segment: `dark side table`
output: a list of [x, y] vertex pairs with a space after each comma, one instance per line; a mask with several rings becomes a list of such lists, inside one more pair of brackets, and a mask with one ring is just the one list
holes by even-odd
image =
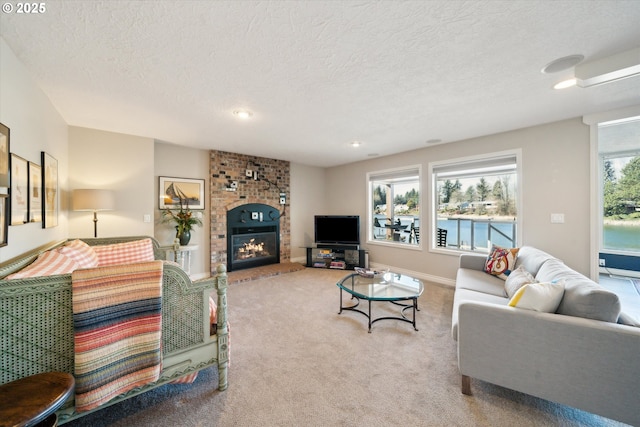
[[75, 380], [71, 374], [59, 372], [53, 372], [39, 374], [19, 379], [0, 386], [0, 427], [56, 426], [58, 421], [55, 412], [72, 394], [75, 386]]

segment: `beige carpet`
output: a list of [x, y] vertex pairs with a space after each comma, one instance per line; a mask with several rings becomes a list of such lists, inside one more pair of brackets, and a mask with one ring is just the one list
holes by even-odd
[[[617, 426], [621, 424], [577, 410], [478, 381], [472, 381], [474, 396], [461, 395], [456, 362], [456, 346], [450, 335], [450, 320], [453, 292], [450, 288], [429, 284], [419, 301], [418, 333], [408, 323], [386, 320], [374, 324], [371, 334], [367, 333], [365, 316], [354, 312], [338, 314], [339, 290], [335, 284], [346, 272], [318, 269], [303, 270], [230, 286], [228, 299], [231, 328], [231, 363], [228, 389], [222, 393], [216, 390], [216, 371], [209, 368], [194, 385], [169, 385], [67, 424], [71, 426], [445, 426]], [[396, 314], [398, 307], [387, 303], [374, 303], [374, 315]]]

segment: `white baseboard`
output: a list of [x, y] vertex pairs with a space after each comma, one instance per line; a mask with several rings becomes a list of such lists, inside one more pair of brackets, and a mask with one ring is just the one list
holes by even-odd
[[604, 267], [599, 267], [599, 273], [602, 274], [609, 275], [613, 277], [625, 277], [640, 278], [640, 272], [638, 271], [624, 270], [612, 268]]
[[450, 287], [455, 288], [455, 280], [450, 279], [425, 273], [396, 267], [382, 264], [378, 263], [371, 263], [369, 268], [376, 270], [384, 270], [388, 269], [391, 271], [403, 274], [426, 281], [433, 282], [444, 285]]
[[302, 263], [300, 264], [306, 265], [307, 259], [304, 255], [303, 257], [290, 258], [292, 259], [289, 261], [293, 262]]
[[[379, 263], [371, 263], [369, 268], [379, 270], [383, 270], [388, 269], [391, 271], [408, 275], [415, 278], [426, 281], [433, 282], [454, 288], [455, 286], [455, 280], [450, 279], [421, 272], [405, 269], [400, 268]], [[302, 264], [306, 264], [306, 257], [298, 257], [296, 258], [292, 258], [290, 262], [297, 262]]]

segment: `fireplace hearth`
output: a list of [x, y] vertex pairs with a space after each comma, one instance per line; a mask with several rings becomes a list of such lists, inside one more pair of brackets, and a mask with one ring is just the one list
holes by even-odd
[[245, 204], [227, 212], [227, 270], [232, 271], [278, 263], [280, 263], [279, 212], [269, 205], [259, 204]]

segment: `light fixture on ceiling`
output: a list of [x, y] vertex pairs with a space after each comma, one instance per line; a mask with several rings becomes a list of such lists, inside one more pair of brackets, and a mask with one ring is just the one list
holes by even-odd
[[350, 145], [355, 148], [360, 147], [362, 145], [360, 141], [355, 140], [351, 142]]
[[616, 81], [627, 78], [636, 76], [640, 76], [640, 48], [636, 48], [597, 60], [580, 64], [575, 67], [575, 74], [577, 86], [585, 88]]
[[233, 110], [233, 115], [239, 118], [240, 119], [246, 120], [252, 117], [253, 113], [251, 111], [244, 109]]
[[576, 80], [575, 78], [571, 78], [562, 81], [554, 85], [553, 88], [557, 90], [565, 89], [571, 87], [576, 86]]
[[584, 55], [574, 54], [576, 55], [570, 55], [565, 57], [559, 58], [549, 63], [542, 68], [541, 72], [545, 74], [551, 74], [567, 70], [575, 66], [584, 60]]

